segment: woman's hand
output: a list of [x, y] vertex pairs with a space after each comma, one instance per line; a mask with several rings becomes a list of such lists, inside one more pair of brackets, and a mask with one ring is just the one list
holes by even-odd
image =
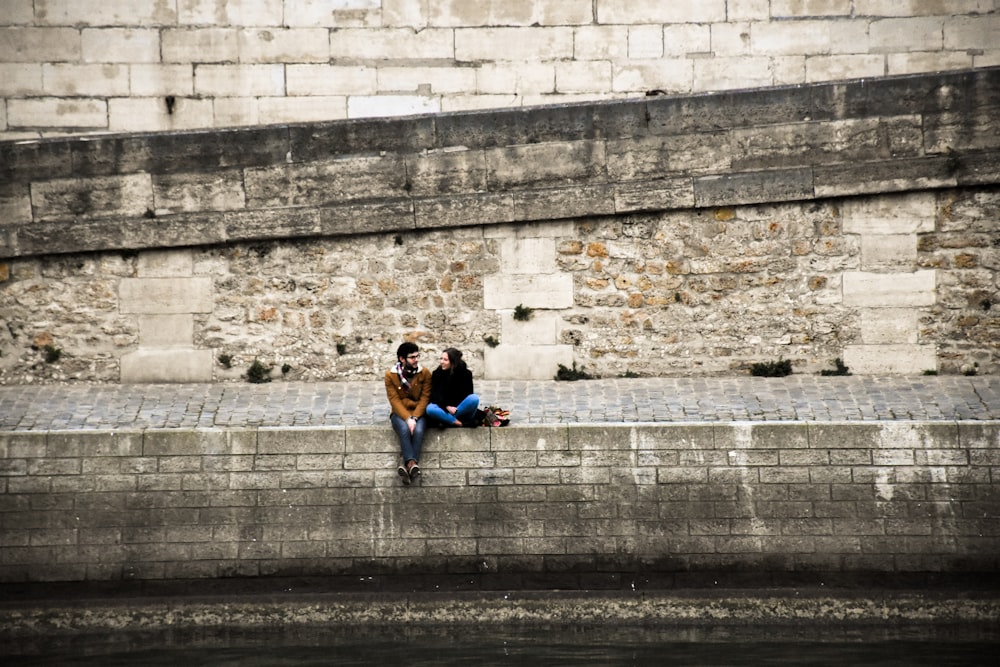
[[447, 406], [446, 409], [447, 412], [453, 415], [457, 413], [457, 407], [455, 406]]
[[408, 418], [407, 423], [411, 436], [414, 432], [416, 427], [417, 421], [415, 417], [412, 416]]

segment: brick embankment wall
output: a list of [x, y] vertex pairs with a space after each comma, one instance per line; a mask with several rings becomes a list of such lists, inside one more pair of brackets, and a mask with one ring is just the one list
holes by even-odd
[[703, 0], [689, 3], [642, 0], [510, 0], [446, 2], [407, 0], [260, 0], [58, 1], [5, 0], [0, 22], [0, 140], [109, 132], [140, 132], [287, 123], [563, 103], [642, 96], [651, 90], [679, 94], [986, 67], [1000, 64], [1000, 21], [995, 2], [984, 0], [933, 2], [754, 0]]
[[462, 588], [647, 588], [712, 584], [846, 583], [874, 575], [879, 582], [944, 580], [958, 576], [995, 575], [1000, 565], [1000, 496], [994, 479], [1000, 460], [1000, 425], [993, 422], [847, 423], [543, 426], [434, 432], [426, 439], [422, 484], [403, 488], [395, 474], [396, 443], [388, 428], [13, 433], [0, 435], [3, 471], [0, 516], [0, 578], [3, 582], [153, 580], [234, 577], [342, 576], [346, 587], [377, 589], [400, 577], [419, 574], [422, 582]]

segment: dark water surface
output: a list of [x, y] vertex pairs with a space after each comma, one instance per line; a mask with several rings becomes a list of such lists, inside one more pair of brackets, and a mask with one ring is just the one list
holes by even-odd
[[290, 630], [226, 629], [23, 638], [5, 641], [0, 652], [4, 666], [82, 665], [108, 667], [131, 665], [202, 667], [235, 667], [348, 665], [848, 665], [997, 665], [1000, 648], [1000, 627], [947, 626], [807, 628], [768, 625], [752, 627], [532, 627], [461, 628], [452, 626], [393, 628], [360, 628], [298, 627]]

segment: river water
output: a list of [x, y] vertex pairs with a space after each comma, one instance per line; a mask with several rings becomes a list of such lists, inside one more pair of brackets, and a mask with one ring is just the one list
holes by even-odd
[[378, 665], [653, 665], [995, 665], [1000, 647], [1000, 628], [979, 626], [829, 627], [762, 626], [724, 627], [604, 627], [584, 626], [467, 628], [452, 626], [388, 627], [306, 627], [262, 629], [213, 629], [23, 638], [3, 642], [4, 666], [51, 666], [78, 665], [110, 667], [138, 665], [156, 667], [280, 667]]

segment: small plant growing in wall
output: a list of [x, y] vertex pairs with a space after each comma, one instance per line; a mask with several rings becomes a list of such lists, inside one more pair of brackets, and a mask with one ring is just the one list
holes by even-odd
[[217, 359], [220, 365], [229, 370], [232, 366], [232, 355], [226, 353], [222, 353], [218, 355]]
[[500, 341], [492, 335], [487, 335], [483, 337], [484, 342], [491, 348], [496, 348], [500, 343]]
[[288, 363], [284, 363], [281, 368], [281, 371], [282, 375], [286, 375], [292, 370], [292, 366]]
[[582, 368], [578, 369], [574, 360], [571, 369], [559, 363], [557, 373], [554, 379], [558, 381], [571, 381], [591, 379], [594, 378]]
[[532, 308], [519, 304], [514, 308], [513, 319], [519, 321], [527, 321], [531, 319], [533, 312]]
[[339, 356], [343, 356], [347, 351], [347, 344], [343, 342], [338, 342], [336, 345], [336, 350]]
[[821, 370], [820, 374], [823, 376], [847, 376], [851, 375], [848, 368], [839, 357], [834, 360], [835, 369], [832, 370], [828, 369]]
[[257, 359], [255, 358], [248, 370], [246, 376], [247, 380], [251, 383], [266, 383], [271, 381], [270, 373], [271, 371], [271, 367], [266, 366]]
[[779, 359], [778, 361], [764, 362], [753, 363], [750, 368], [751, 375], [761, 377], [784, 377], [792, 374], [791, 361]]
[[937, 376], [938, 374], [938, 370], [936, 369], [925, 369], [922, 374], [922, 375], [927, 376]]
[[61, 348], [54, 347], [54, 346], [50, 344], [43, 347], [43, 349], [45, 362], [50, 364], [58, 362], [62, 354]]

